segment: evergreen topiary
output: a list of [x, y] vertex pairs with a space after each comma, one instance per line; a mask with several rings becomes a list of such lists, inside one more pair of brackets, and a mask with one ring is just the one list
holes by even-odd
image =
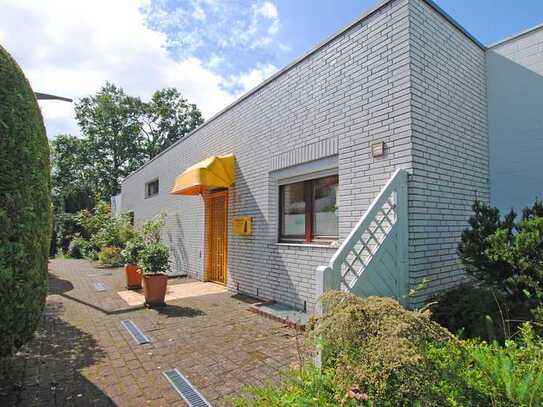
[[8, 355], [31, 338], [41, 318], [44, 307], [47, 290], [47, 267], [51, 229], [51, 204], [49, 147], [41, 113], [34, 94], [22, 71], [9, 54], [0, 45], [0, 264], [0, 356]]

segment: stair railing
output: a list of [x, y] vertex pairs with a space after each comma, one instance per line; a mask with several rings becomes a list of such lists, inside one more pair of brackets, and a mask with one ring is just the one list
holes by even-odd
[[[393, 296], [403, 303], [407, 294], [408, 276], [408, 215], [407, 172], [403, 169], [397, 169], [364, 214], [360, 220], [334, 254], [328, 264], [317, 268], [316, 294], [318, 299], [326, 290], [345, 290], [361, 296], [372, 295]], [[322, 311], [318, 307], [317, 312]]]

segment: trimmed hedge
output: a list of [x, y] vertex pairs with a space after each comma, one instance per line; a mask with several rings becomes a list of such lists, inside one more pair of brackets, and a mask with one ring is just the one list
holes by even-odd
[[8, 355], [30, 339], [40, 320], [43, 312], [47, 290], [47, 267], [51, 230], [51, 204], [49, 146], [41, 113], [33, 91], [19, 66], [7, 52], [0, 45], [0, 264], [0, 356]]

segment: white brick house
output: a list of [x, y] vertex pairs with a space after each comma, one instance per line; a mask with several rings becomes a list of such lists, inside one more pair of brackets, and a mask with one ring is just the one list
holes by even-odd
[[[354, 287], [359, 276], [346, 276], [346, 269], [317, 268], [328, 264], [338, 249], [349, 252], [353, 270], [363, 276], [354, 292], [402, 297], [425, 278], [430, 284], [410, 302], [419, 302], [432, 293], [458, 283], [464, 277], [455, 252], [475, 198], [487, 202], [493, 197], [507, 195], [500, 180], [501, 163], [492, 162], [493, 156], [501, 157], [512, 142], [504, 126], [495, 126], [494, 119], [504, 121], [499, 94], [508, 92], [500, 80], [501, 68], [488, 55], [518, 55], [509, 62], [530, 71], [523, 58], [540, 61], [531, 80], [537, 84], [543, 69], [543, 30], [536, 29], [490, 48], [483, 46], [429, 0], [386, 0], [214, 116], [184, 139], [157, 156], [122, 182], [121, 212], [133, 212], [137, 224], [163, 210], [167, 215], [163, 239], [171, 248], [173, 274], [186, 274], [201, 280], [220, 280], [231, 290], [301, 308], [313, 308], [320, 289], [340, 284]], [[235, 181], [212, 199], [210, 185], [201, 185], [204, 194], [186, 196], [170, 194], [178, 176], [207, 157], [229, 155], [235, 156]], [[371, 236], [365, 251], [361, 242], [345, 246], [347, 238], [395, 172], [399, 174], [371, 210], [361, 225], [360, 236]], [[523, 136], [541, 156], [543, 124], [528, 113], [526, 127], [539, 130]], [[530, 182], [525, 192], [521, 178], [511, 173], [506, 183], [513, 184], [518, 194], [541, 196], [541, 182]], [[541, 160], [530, 156], [528, 163], [511, 156], [507, 164], [523, 174], [542, 168]], [[252, 218], [252, 233], [247, 237], [234, 233], [233, 224], [240, 217]], [[538, 44], [529, 55], [521, 49]], [[401, 185], [407, 173], [406, 190]]]

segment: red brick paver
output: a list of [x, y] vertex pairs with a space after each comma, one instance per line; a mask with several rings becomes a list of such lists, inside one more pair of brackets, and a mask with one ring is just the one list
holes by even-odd
[[[109, 405], [130, 406], [181, 406], [186, 405], [161, 375], [164, 369], [177, 367], [214, 406], [228, 405], [230, 397], [235, 396], [244, 385], [259, 384], [280, 378], [279, 371], [297, 359], [295, 332], [279, 323], [248, 312], [249, 299], [233, 297], [225, 293], [175, 300], [162, 309], [130, 308], [115, 292], [124, 289], [124, 277], [120, 269], [98, 269], [85, 260], [55, 260], [50, 263], [50, 286], [44, 318], [34, 338], [16, 356], [0, 361], [0, 406], [105, 406]], [[152, 341], [148, 344], [137, 345], [119, 322], [124, 319], [132, 319]], [[94, 282], [102, 282], [108, 289], [104, 292], [95, 291]], [[169, 284], [182, 283], [183, 279], [172, 279]]]

